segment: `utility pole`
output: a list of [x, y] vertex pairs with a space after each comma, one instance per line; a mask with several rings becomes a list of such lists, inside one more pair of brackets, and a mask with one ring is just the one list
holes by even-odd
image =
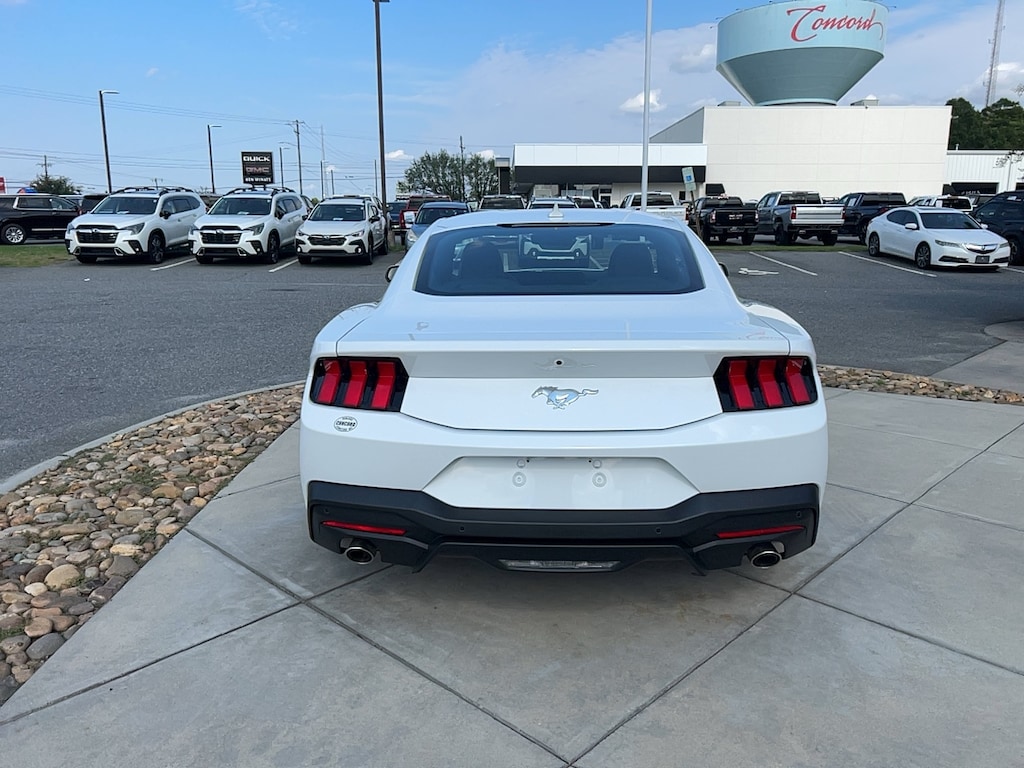
[[465, 168], [464, 149], [463, 138], [460, 134], [460, 193], [461, 199], [464, 203], [466, 201]]
[[326, 196], [325, 158], [325, 153], [324, 132], [323, 125], [321, 125], [320, 137], [321, 139], [321, 159], [320, 166], [321, 188], [321, 200]]
[[296, 137], [297, 160], [298, 168], [298, 191], [300, 195], [303, 193], [302, 170], [301, 161], [300, 129], [299, 131], [300, 120], [295, 120], [294, 123], [295, 127], [294, 129]]
[[41, 164], [43, 168], [43, 177], [44, 181], [48, 181], [49, 178], [48, 173], [48, 160], [47, 155], [43, 155], [43, 161]]

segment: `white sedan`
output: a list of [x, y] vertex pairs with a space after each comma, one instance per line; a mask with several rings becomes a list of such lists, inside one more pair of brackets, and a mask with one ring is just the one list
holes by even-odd
[[[380, 560], [419, 569], [436, 556], [469, 556], [511, 570], [593, 571], [618, 569], [644, 559], [681, 558], [705, 570], [749, 563], [766, 568], [813, 545], [827, 470], [826, 411], [811, 338], [795, 320], [776, 308], [738, 300], [718, 263], [684, 224], [637, 210], [563, 209], [488, 211], [440, 220], [407, 252], [380, 302], [350, 307], [328, 323], [314, 340], [300, 422], [300, 471], [310, 536], [315, 542], [360, 564]], [[587, 246], [582, 260], [568, 249], [582, 239]]]
[[927, 269], [933, 266], [966, 267], [986, 266], [996, 270], [1010, 261], [1010, 246], [1007, 240], [985, 228], [969, 215], [955, 209], [927, 206], [895, 208], [872, 219], [867, 225], [867, 245], [870, 256], [887, 254], [913, 259], [919, 268]]

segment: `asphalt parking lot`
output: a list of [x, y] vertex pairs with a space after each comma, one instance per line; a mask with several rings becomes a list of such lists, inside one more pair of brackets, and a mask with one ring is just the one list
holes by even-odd
[[[81, 444], [178, 408], [246, 390], [295, 382], [305, 377], [311, 340], [326, 321], [344, 307], [378, 298], [385, 288], [384, 271], [402, 256], [400, 248], [369, 266], [343, 261], [317, 261], [306, 267], [287, 257], [276, 265], [224, 260], [203, 267], [186, 255], [174, 255], [158, 266], [109, 259], [88, 266], [72, 262], [31, 269], [0, 269], [0, 300], [5, 308], [6, 332], [0, 342], [0, 368], [5, 384], [0, 390], [0, 481]], [[1024, 269], [1013, 267], [998, 272], [920, 271], [911, 263], [889, 258], [871, 259], [860, 245], [820, 251], [808, 242], [783, 251], [759, 242], [750, 248], [713, 249], [741, 297], [771, 303], [794, 315], [814, 336], [820, 362], [930, 375], [999, 343], [984, 332], [985, 326], [1024, 318]]]

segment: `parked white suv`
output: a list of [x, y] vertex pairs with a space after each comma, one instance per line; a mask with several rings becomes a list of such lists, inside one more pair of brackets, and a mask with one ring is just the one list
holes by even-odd
[[188, 234], [192, 254], [200, 264], [211, 264], [216, 257], [245, 258], [260, 258], [263, 262], [272, 264], [278, 261], [282, 251], [294, 249], [296, 232], [308, 210], [304, 198], [289, 188], [238, 188], [227, 193], [217, 200], [208, 213], [197, 220]]
[[296, 247], [299, 263], [310, 264], [313, 257], [358, 256], [371, 264], [375, 253], [387, 254], [389, 249], [386, 226], [387, 216], [374, 200], [363, 196], [342, 197], [334, 196], [321, 201], [301, 225], [297, 234]]
[[68, 252], [83, 263], [93, 263], [101, 256], [129, 257], [140, 256], [155, 264], [162, 262], [168, 250], [188, 245], [188, 234], [191, 226], [206, 210], [202, 199], [194, 191], [180, 187], [133, 187], [119, 190], [106, 197], [89, 212], [72, 220], [65, 231], [65, 244]]

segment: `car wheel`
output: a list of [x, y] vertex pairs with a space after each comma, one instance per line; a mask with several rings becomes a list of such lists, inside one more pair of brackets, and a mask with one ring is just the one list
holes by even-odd
[[160, 232], [153, 232], [149, 239], [147, 249], [147, 257], [149, 262], [153, 264], [159, 264], [164, 261], [165, 253], [165, 242], [163, 236]]
[[26, 238], [26, 233], [23, 227], [17, 224], [12, 223], [5, 226], [0, 234], [0, 241], [6, 245], [19, 245], [23, 244]]
[[381, 255], [388, 255], [389, 251], [389, 247], [388, 236], [387, 232], [385, 232], [381, 245], [380, 251]]
[[375, 252], [377, 246], [374, 242], [372, 235], [368, 235], [368, 247], [363, 255], [366, 264], [372, 265]]
[[80, 263], [85, 264], [91, 264], [96, 263], [97, 259], [96, 255], [79, 254], [75, 257]]
[[280, 258], [280, 240], [277, 232], [271, 232], [268, 239], [267, 249], [264, 255], [264, 262], [268, 264], [277, 264]]
[[915, 262], [918, 268], [923, 270], [931, 267], [931, 256], [930, 247], [925, 243], [920, 243], [915, 252]]
[[310, 255], [302, 254], [297, 254], [297, 261], [302, 265], [308, 265], [312, 263], [312, 258]]
[[710, 244], [712, 242], [712, 238], [706, 227], [700, 226], [699, 228], [699, 232], [701, 240], [706, 244]]
[[774, 234], [774, 241], [776, 245], [788, 245], [788, 239], [782, 224], [779, 223], [775, 225]]
[[1022, 254], [1022, 244], [1020, 240], [1015, 237], [1007, 237], [1010, 247], [1009, 265], [1020, 265], [1024, 259], [1024, 254]]
[[214, 259], [213, 257], [205, 254], [195, 255], [195, 260], [202, 265], [208, 265], [213, 263]]
[[823, 245], [828, 246], [832, 246], [836, 245], [839, 237], [835, 234], [829, 233], [821, 236], [821, 241]]
[[873, 257], [877, 257], [883, 254], [880, 247], [880, 241], [877, 233], [873, 233], [868, 237], [867, 246], [868, 254]]
[[744, 233], [741, 237], [741, 241], [743, 245], [748, 246], [754, 243], [755, 237], [755, 233]]

